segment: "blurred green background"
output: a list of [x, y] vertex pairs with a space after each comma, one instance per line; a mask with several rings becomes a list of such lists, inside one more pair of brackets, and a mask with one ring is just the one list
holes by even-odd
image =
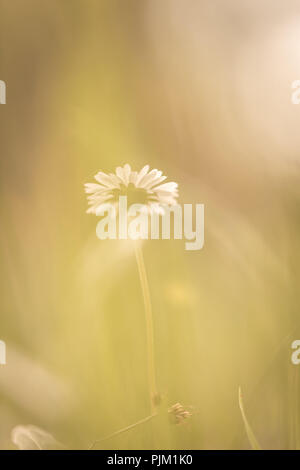
[[[153, 304], [158, 385], [163, 398], [160, 418], [98, 445], [110, 449], [249, 449], [249, 445], [238, 405], [238, 385], [242, 387], [247, 416], [262, 448], [296, 448], [300, 446], [298, 368], [290, 364], [291, 342], [299, 337], [299, 255], [300, 107], [291, 104], [291, 82], [299, 78], [300, 7], [298, 1], [178, 0], [0, 0], [0, 78], [7, 84], [7, 105], [0, 105], [0, 139], [1, 151], [0, 200], [1, 230], [0, 337], [7, 344], [7, 365], [0, 368], [0, 448], [11, 448], [10, 434], [14, 425], [31, 423], [41, 427], [71, 448], [86, 448], [95, 438], [101, 438], [150, 414], [147, 385], [144, 309], [134, 255], [128, 243], [96, 239], [96, 218], [85, 213], [87, 205], [83, 187], [98, 170], [109, 171], [128, 162], [136, 171], [146, 164], [161, 170], [179, 185], [181, 203], [205, 203], [205, 247], [200, 252], [186, 252], [183, 241], [148, 241], [143, 246]], [[193, 409], [193, 416], [182, 426], [170, 425], [166, 410], [177, 401]]]

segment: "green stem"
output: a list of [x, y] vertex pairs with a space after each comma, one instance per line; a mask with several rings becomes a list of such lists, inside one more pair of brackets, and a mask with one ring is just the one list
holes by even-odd
[[143, 254], [141, 247], [138, 241], [134, 243], [135, 247], [135, 252], [138, 268], [144, 302], [145, 312], [146, 326], [147, 348], [148, 376], [149, 389], [151, 406], [152, 414], [156, 413], [156, 406], [158, 401], [159, 395], [157, 391], [155, 373], [154, 346], [154, 339], [153, 324], [152, 311], [149, 287], [147, 277], [144, 261]]

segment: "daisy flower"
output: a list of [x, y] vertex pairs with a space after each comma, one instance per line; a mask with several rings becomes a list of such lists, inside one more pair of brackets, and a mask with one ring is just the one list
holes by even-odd
[[162, 206], [167, 205], [177, 205], [178, 185], [174, 182], [168, 182], [161, 184], [167, 177], [162, 174], [162, 172], [155, 169], [150, 170], [148, 165], [144, 166], [139, 172], [131, 170], [130, 164], [125, 164], [124, 167], [117, 167], [116, 172], [107, 174], [100, 171], [95, 176], [96, 183], [85, 183], [85, 192], [90, 195], [87, 196], [89, 207], [86, 213], [91, 213], [99, 215], [104, 205], [109, 203], [117, 207], [120, 196], [127, 196], [127, 200], [128, 206], [135, 204], [143, 204], [149, 213], [155, 211], [162, 214], [164, 211]]

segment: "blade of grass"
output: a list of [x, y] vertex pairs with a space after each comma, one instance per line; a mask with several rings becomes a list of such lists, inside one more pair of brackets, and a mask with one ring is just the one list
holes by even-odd
[[117, 436], [130, 430], [140, 425], [145, 423], [153, 418], [157, 416], [157, 414], [153, 414], [146, 417], [137, 422], [119, 430], [103, 438], [95, 440], [89, 447], [88, 450], [92, 450], [97, 444]]
[[239, 395], [238, 393], [239, 401], [239, 405], [241, 412], [247, 435], [248, 438], [253, 450], [262, 450], [251, 428], [245, 413], [244, 408], [242, 396], [241, 387], [239, 387]]

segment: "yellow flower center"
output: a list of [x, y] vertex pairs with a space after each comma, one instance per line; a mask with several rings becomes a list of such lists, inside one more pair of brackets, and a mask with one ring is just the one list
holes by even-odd
[[115, 189], [114, 192], [116, 199], [119, 199], [120, 196], [127, 196], [127, 205], [129, 206], [133, 204], [141, 204], [145, 205], [147, 204], [149, 200], [149, 196], [146, 190], [142, 188], [136, 188], [134, 184], [129, 182], [128, 186], [122, 184], [120, 188], [121, 189]]

